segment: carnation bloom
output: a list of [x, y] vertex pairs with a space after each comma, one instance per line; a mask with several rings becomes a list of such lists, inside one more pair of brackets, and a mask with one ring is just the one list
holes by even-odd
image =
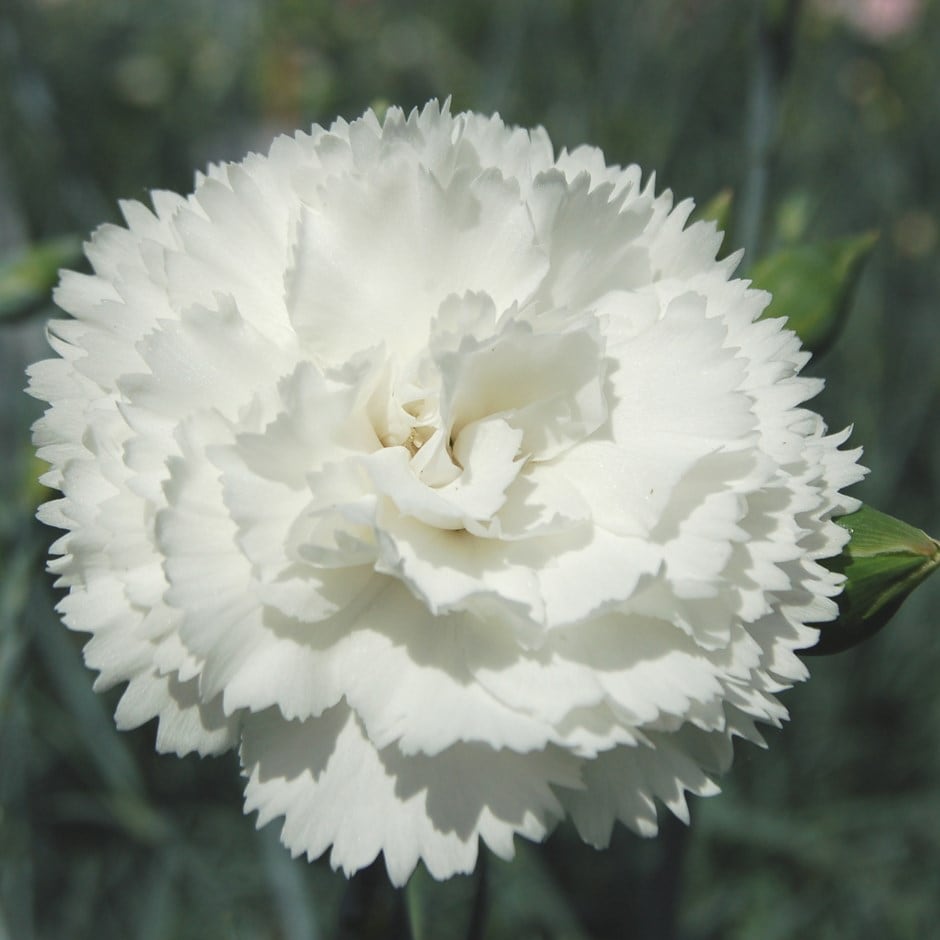
[[565, 814], [591, 845], [606, 845], [617, 819], [644, 836], [656, 833], [656, 800], [687, 820], [686, 791], [707, 796], [731, 761], [734, 735], [761, 742], [755, 722], [778, 724], [787, 714], [774, 695], [807, 675], [795, 651], [815, 643], [813, 623], [833, 619], [842, 580], [818, 563], [839, 552], [848, 534], [830, 519], [858, 505], [838, 491], [862, 476], [856, 458], [804, 403], [822, 383], [797, 375], [809, 356], [779, 320], [758, 320], [769, 298], [732, 277], [737, 258], [715, 260], [721, 237], [710, 223], [687, 224], [691, 209], [586, 146], [555, 156], [545, 131], [509, 128], [497, 117], [450, 113], [433, 102], [407, 116], [398, 109], [275, 140], [268, 155], [211, 168], [188, 197], [154, 191], [152, 208], [124, 202], [125, 227], [103, 226], [85, 246], [94, 274], [64, 273], [55, 300], [71, 317], [48, 328], [57, 357], [31, 367], [31, 392], [51, 405], [34, 430], [48, 483], [65, 494], [40, 509], [43, 521], [68, 531], [52, 546], [66, 625], [91, 634], [84, 653], [100, 688], [127, 683], [115, 715], [120, 729], [157, 719], [157, 750], [211, 755], [237, 747], [258, 825], [280, 817], [288, 848], [353, 873], [382, 853], [392, 881], [401, 885], [421, 859], [439, 879], [474, 868], [480, 838], [499, 856], [511, 857], [516, 833], [540, 841]]

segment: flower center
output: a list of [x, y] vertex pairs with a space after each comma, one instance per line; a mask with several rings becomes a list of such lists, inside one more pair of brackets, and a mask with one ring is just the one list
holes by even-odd
[[415, 423], [403, 444], [413, 457], [415, 456], [422, 446], [430, 439], [434, 432], [432, 427], [426, 425], [422, 426]]
[[396, 374], [390, 373], [377, 390], [373, 413], [378, 438], [385, 448], [403, 447], [408, 451], [410, 471], [424, 485], [435, 488], [446, 486], [460, 476], [463, 469], [453, 452], [450, 431], [440, 411], [440, 377], [437, 369], [426, 359], [410, 365]]

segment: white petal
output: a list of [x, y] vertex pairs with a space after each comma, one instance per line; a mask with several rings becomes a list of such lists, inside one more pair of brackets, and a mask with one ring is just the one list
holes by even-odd
[[259, 826], [283, 815], [282, 840], [292, 853], [317, 858], [332, 844], [331, 865], [350, 874], [372, 862], [382, 852], [393, 884], [404, 884], [420, 858], [437, 879], [474, 869], [480, 837], [499, 855], [511, 858], [513, 834], [541, 840], [549, 832], [561, 810], [552, 786], [578, 787], [577, 763], [554, 750], [521, 756], [479, 745], [459, 745], [436, 757], [405, 757], [393, 748], [377, 750], [368, 740], [352, 713], [341, 706], [321, 718], [301, 723], [285, 721], [275, 712], [247, 718], [243, 736], [242, 760], [246, 777], [246, 812], [258, 810]]
[[[366, 183], [351, 177], [332, 179], [328, 190], [321, 191], [319, 207], [302, 211], [287, 283], [287, 296], [292, 322], [302, 340], [323, 360], [337, 365], [359, 350], [385, 342], [390, 350], [419, 348], [427, 334], [427, 325], [444, 296], [486, 290], [500, 310], [527, 298], [543, 276], [547, 262], [534, 242], [530, 219], [514, 185], [493, 172], [444, 187], [411, 155], [404, 154], [376, 169]], [[360, 270], [369, 270], [369, 277], [357, 276]]]
[[220, 754], [234, 747], [238, 740], [239, 718], [224, 715], [219, 698], [204, 704], [200, 698], [196, 681], [181, 682], [177, 677], [152, 671], [133, 678], [119, 701], [115, 716], [117, 727], [121, 730], [137, 727], [155, 717], [158, 721], [156, 748], [160, 753], [175, 753], [178, 757], [194, 752], [203, 756]]
[[585, 789], [577, 791], [559, 793], [582, 839], [598, 848], [607, 847], [613, 824], [617, 819], [642, 836], [654, 836], [658, 830], [655, 799], [660, 800], [678, 817], [687, 823], [689, 818], [685, 795], [686, 791], [702, 796], [714, 795], [719, 789], [692, 759], [671, 741], [669, 736], [658, 735], [647, 745], [620, 747], [602, 754], [584, 765]]
[[442, 411], [458, 447], [463, 431], [488, 416], [500, 416], [524, 432], [522, 449], [525, 455], [547, 460], [593, 433], [606, 419], [606, 404], [602, 390], [605, 369], [602, 340], [592, 319], [563, 323], [564, 330], [539, 329], [540, 317], [530, 321], [506, 314], [495, 332], [483, 331], [476, 323], [472, 333], [462, 332], [451, 348], [442, 342], [433, 354], [442, 378]]

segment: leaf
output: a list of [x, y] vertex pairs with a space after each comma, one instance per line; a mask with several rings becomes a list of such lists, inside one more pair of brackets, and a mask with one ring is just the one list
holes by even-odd
[[51, 488], [39, 481], [50, 468], [50, 464], [40, 458], [31, 450], [26, 461], [26, 472], [16, 495], [18, 505], [28, 507], [33, 510], [46, 501], [57, 498], [61, 494], [56, 490]]
[[694, 221], [714, 221], [720, 231], [726, 232], [729, 228], [733, 194], [732, 190], [726, 187], [718, 192], [709, 200], [696, 210], [693, 217]]
[[418, 867], [407, 884], [405, 898], [413, 940], [437, 940], [442, 937], [460, 940], [542, 940], [589, 940], [565, 896], [542, 861], [537, 848], [518, 841], [514, 860], [505, 861], [482, 851], [474, 875], [452, 878], [445, 882], [435, 882], [422, 865]]
[[727, 255], [727, 246], [733, 245], [733, 241], [729, 236], [732, 222], [731, 215], [731, 210], [733, 202], [733, 191], [726, 187], [717, 193], [703, 205], [697, 207], [692, 217], [692, 221], [703, 221], [715, 223], [717, 229], [722, 235], [722, 242], [716, 257], [722, 258]]
[[108, 792], [144, 799], [144, 781], [131, 753], [126, 738], [117, 731], [102, 698], [93, 692], [85, 669], [68, 634], [51, 612], [35, 621], [33, 635], [42, 664], [53, 683], [62, 708], [74, 721], [71, 728], [59, 721], [54, 729], [63, 733], [57, 745], [78, 749], [87, 755]]
[[482, 914], [486, 874], [482, 852], [475, 875], [454, 877], [444, 882], [436, 882], [422, 864], [418, 866], [409, 880], [405, 890], [405, 901], [411, 932], [412, 940], [435, 940], [439, 937], [452, 937], [456, 940], [480, 935], [475, 928]]
[[511, 862], [489, 857], [489, 914], [487, 923], [486, 940], [590, 940], [587, 932], [580, 924], [569, 898], [542, 859], [542, 851], [537, 847], [517, 839], [515, 857]]
[[0, 322], [21, 318], [33, 312], [47, 302], [51, 291], [57, 282], [60, 269], [74, 265], [80, 260], [82, 252], [82, 242], [77, 236], [64, 236], [36, 244], [12, 259], [0, 265]]
[[29, 600], [30, 576], [38, 567], [38, 552], [35, 545], [14, 544], [6, 551], [7, 546], [0, 542], [0, 569], [3, 573], [0, 583], [0, 715], [8, 714], [8, 699], [15, 691], [17, 683], [22, 681], [22, 666], [28, 643], [28, 632], [23, 614]]
[[261, 863], [269, 884], [272, 897], [276, 900], [276, 907], [280, 921], [278, 935], [285, 940], [320, 940], [321, 935], [313, 901], [308, 892], [304, 868], [296, 863], [279, 843], [274, 831], [270, 828], [258, 836], [261, 846]]
[[867, 506], [863, 506], [858, 511], [835, 521], [851, 532], [851, 538], [840, 555], [824, 562], [830, 570], [846, 575], [847, 580], [839, 600], [840, 617], [833, 622], [815, 625], [822, 631], [817, 645], [806, 652], [813, 654], [826, 654], [842, 651], [870, 637], [886, 624], [913, 590], [940, 566], [940, 544], [920, 530]]
[[763, 317], [787, 317], [789, 328], [795, 331], [809, 350], [817, 354], [823, 352], [836, 337], [849, 310], [862, 269], [878, 238], [877, 232], [868, 233], [823, 244], [788, 247], [759, 260], [750, 271], [754, 286], [769, 291], [774, 297]]

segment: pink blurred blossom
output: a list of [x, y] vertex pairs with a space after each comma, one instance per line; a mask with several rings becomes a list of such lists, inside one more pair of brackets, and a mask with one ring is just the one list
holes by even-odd
[[924, 0], [815, 0], [815, 7], [825, 15], [842, 18], [859, 32], [875, 42], [886, 41], [911, 31], [919, 21], [923, 12]]

